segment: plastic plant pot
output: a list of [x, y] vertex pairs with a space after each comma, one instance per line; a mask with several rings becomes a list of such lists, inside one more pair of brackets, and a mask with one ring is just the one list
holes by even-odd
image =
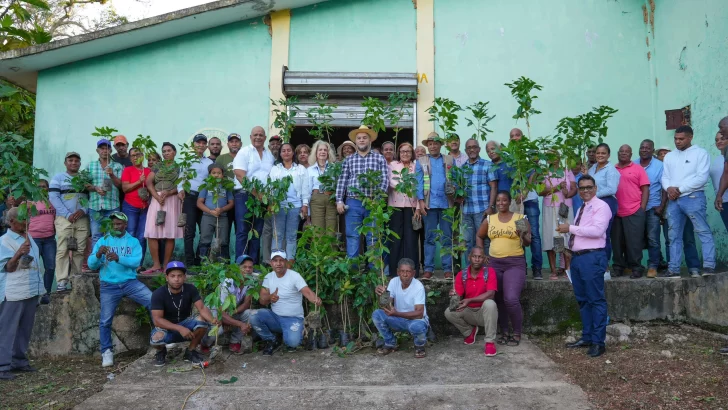
[[78, 242], [76, 238], [74, 237], [69, 237], [67, 240], [67, 250], [72, 251], [77, 251], [78, 249]]
[[527, 229], [526, 220], [523, 218], [515, 221], [516, 229], [521, 232], [525, 232]]
[[321, 317], [319, 312], [315, 311], [311, 311], [306, 317], [306, 321], [310, 329], [321, 329]]
[[561, 218], [566, 219], [568, 218], [569, 207], [564, 203], [561, 203], [559, 207], [558, 214]]
[[25, 254], [27, 255], [21, 255], [19, 262], [18, 268], [21, 269], [29, 269], [34, 258], [33, 256]]
[[166, 217], [166, 211], [160, 210], [158, 212], [157, 210], [155, 222], [156, 226], [160, 226], [164, 225]]
[[180, 227], [186, 227], [187, 217], [186, 213], [180, 213], [179, 218], [178, 216], [177, 226]]
[[138, 190], [138, 194], [141, 200], [145, 202], [147, 202], [148, 201], [150, 197], [148, 189], [143, 187]]
[[329, 346], [328, 340], [328, 336], [326, 333], [322, 333], [319, 335], [318, 342], [318, 349], [327, 349]]
[[110, 192], [112, 188], [112, 183], [111, 179], [104, 179], [102, 183], [102, 189], [107, 192]]
[[422, 218], [416, 218], [414, 215], [412, 218], [412, 229], [416, 231], [417, 231], [423, 228], [423, 225]]
[[379, 297], [379, 307], [382, 308], [391, 309], [392, 307], [392, 302], [393, 300], [391, 296], [389, 291], [384, 291]]
[[349, 342], [349, 334], [346, 332], [342, 330], [339, 333], [339, 346], [342, 347], [346, 346]]
[[452, 312], [456, 311], [461, 301], [461, 297], [458, 295], [452, 295], [454, 296], [450, 296], [449, 306], [449, 310]]
[[565, 247], [565, 242], [563, 237], [554, 237], [553, 242], [553, 251], [557, 253], [561, 253], [564, 251]]

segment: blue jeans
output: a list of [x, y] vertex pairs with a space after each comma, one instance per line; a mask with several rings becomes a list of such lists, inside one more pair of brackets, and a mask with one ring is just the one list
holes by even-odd
[[606, 337], [607, 313], [607, 304], [604, 292], [604, 273], [607, 268], [608, 260], [604, 251], [595, 251], [581, 255], [575, 255], [571, 262], [571, 278], [575, 296], [578, 303], [583, 327], [582, 338], [585, 342], [604, 346]]
[[92, 236], [91, 250], [93, 249], [96, 243], [103, 235], [101, 231], [101, 222], [106, 218], [113, 212], [119, 211], [119, 208], [115, 208], [111, 210], [96, 210], [90, 209], [90, 225]]
[[443, 253], [441, 257], [442, 268], [446, 272], [452, 272], [452, 258], [450, 253], [450, 249], [452, 245], [452, 221], [448, 221], [444, 216], [445, 209], [436, 209], [430, 208], [424, 217], [425, 239], [425, 255], [424, 272], [434, 272], [434, 257], [436, 250], [436, 243], [438, 233], [434, 232], [439, 228], [442, 233], [439, 240]]
[[[248, 210], [246, 202], [249, 196], [247, 192], [240, 191], [234, 195], [234, 202], [236, 235], [235, 254], [237, 258], [245, 254], [251, 256], [256, 264], [259, 262], [260, 238], [263, 232], [264, 218], [257, 218], [253, 216], [246, 217]], [[248, 241], [252, 229], [255, 232]], [[266, 259], [265, 255], [262, 259]]]
[[385, 346], [392, 347], [396, 346], [396, 340], [393, 331], [398, 332], [409, 332], [413, 337], [415, 346], [420, 347], [425, 346], [427, 339], [427, 333], [429, 326], [427, 319], [415, 319], [411, 320], [399, 317], [388, 316], [382, 309], [376, 309], [372, 315], [372, 320], [377, 328], [380, 335], [384, 340]]
[[[464, 213], [462, 221], [463, 226], [464, 238], [467, 246], [467, 250], [464, 256], [465, 260], [467, 260], [469, 256], [470, 252], [476, 243], [476, 234], [485, 214], [485, 211], [482, 212], [468, 214]], [[462, 266], [466, 266], [469, 264], [467, 262]]]
[[543, 260], [539, 222], [540, 220], [540, 212], [538, 200], [529, 200], [524, 202], [524, 212], [531, 227], [531, 242], [530, 246], [531, 254], [531, 266], [532, 272], [539, 272], [542, 270]]
[[[685, 259], [686, 265], [691, 272], [700, 270], [700, 260], [695, 242], [695, 237], [692, 223], [689, 219], [685, 219], [685, 226], [683, 232], [683, 248], [685, 255]], [[666, 254], [666, 259], [670, 261], [670, 242], [668, 234], [669, 228], [668, 222], [666, 220], [662, 226], [663, 235], [665, 240]]]
[[290, 347], [296, 347], [300, 345], [302, 340], [304, 327], [304, 319], [301, 317], [288, 317], [280, 316], [268, 309], [258, 309], [250, 318], [250, 324], [263, 341], [274, 341], [276, 336], [272, 333], [282, 333], [284, 343]]
[[127, 232], [138, 240], [142, 249], [142, 264], [146, 253], [147, 245], [146, 240], [144, 237], [145, 227], [147, 218], [148, 208], [139, 209], [125, 202], [122, 205], [122, 211], [128, 218]]
[[[152, 331], [150, 337], [150, 345], [158, 346], [175, 343], [181, 343], [187, 340], [178, 332], [156, 327]], [[194, 332], [197, 328], [209, 328], [208, 323], [194, 319], [193, 317], [189, 317], [176, 324]], [[156, 339], [154, 336], [161, 332], [164, 336], [160, 339]]]
[[686, 222], [686, 218], [689, 218], [693, 225], [694, 230], [701, 242], [703, 255], [703, 266], [706, 268], [715, 268], [716, 263], [714, 242], [711, 230], [707, 221], [706, 208], [706, 200], [704, 192], [698, 191], [681, 197], [674, 201], [669, 201], [667, 208], [667, 216], [669, 227], [668, 233], [670, 240], [670, 258], [668, 268], [669, 272], [679, 273], [683, 250], [683, 235]]
[[646, 211], [646, 234], [648, 253], [648, 269], [656, 269], [659, 267], [661, 256], [660, 222], [660, 216], [655, 213], [655, 208], [652, 208]]
[[[363, 223], [364, 219], [369, 216], [369, 212], [364, 207], [361, 201], [353, 198], [347, 198], [346, 201], [348, 208], [345, 213], [346, 235], [346, 244], [347, 256], [350, 258], [356, 258], [359, 254], [360, 238], [360, 234], [359, 230]], [[372, 242], [372, 237], [371, 233], [366, 233], [366, 240], [367, 246], [371, 246]]]
[[55, 275], [56, 258], [57, 244], [55, 236], [53, 236], [46, 238], [33, 238], [39, 249], [40, 256], [42, 257], [45, 269], [44, 276], [44, 286], [47, 293], [51, 293], [53, 281], [54, 281]]
[[726, 227], [726, 230], [728, 230], [728, 202], [724, 202], [723, 205], [723, 209], [720, 213], [720, 215], [725, 227]]
[[301, 220], [300, 215], [300, 207], [288, 208], [286, 204], [281, 204], [281, 209], [275, 216], [275, 229], [276, 233], [275, 250], [285, 250], [287, 255], [288, 259], [295, 259], [297, 246], [297, 239], [298, 227]]
[[606, 233], [605, 252], [607, 260], [608, 261], [612, 259], [612, 254], [611, 233], [613, 222], [617, 212], [618, 206], [617, 199], [613, 196], [608, 196], [606, 197], [600, 198], [609, 205], [612, 215], [609, 222]]
[[112, 323], [115, 311], [122, 298], [126, 296], [144, 307], [151, 313], [151, 300], [152, 292], [142, 283], [135, 279], [133, 279], [122, 283], [116, 284], [102, 281], [100, 284], [100, 312], [99, 327], [101, 352], [105, 352], [108, 349], [113, 349], [111, 333]]

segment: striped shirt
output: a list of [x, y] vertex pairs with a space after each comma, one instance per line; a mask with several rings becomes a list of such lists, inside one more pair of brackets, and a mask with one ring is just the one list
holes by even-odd
[[[112, 182], [111, 192], [107, 191], [105, 195], [100, 195], [94, 190], [89, 192], [90, 196], [89, 203], [89, 208], [93, 210], [112, 210], [120, 207], [119, 190]], [[92, 181], [92, 185], [99, 187], [103, 186], [103, 181], [111, 178], [105, 173], [105, 167], [101, 167], [101, 162], [98, 160], [90, 162], [87, 168], [90, 174]], [[116, 162], [110, 161], [106, 167], [111, 167], [113, 174], [120, 178], [123, 171], [123, 166]]]
[[89, 210], [81, 204], [81, 198], [88, 198], [87, 193], [78, 193], [73, 190], [71, 182], [72, 176], [65, 172], [54, 175], [49, 184], [49, 200], [56, 211], [56, 215], [66, 218], [80, 209], [87, 215]]
[[466, 195], [462, 213], [469, 214], [483, 213], [490, 206], [490, 195], [491, 189], [489, 183], [496, 180], [495, 176], [492, 169], [493, 165], [491, 161], [479, 158], [473, 165], [469, 161], [462, 165], [462, 169], [472, 169], [472, 173], [467, 176], [469, 183], [466, 189]]
[[336, 203], [344, 203], [345, 197], [356, 198], [356, 192], [350, 188], [355, 188], [361, 190], [364, 195], [371, 197], [374, 192], [370, 189], [363, 189], [358, 178], [359, 175], [372, 170], [380, 172], [380, 183], [377, 189], [386, 193], [388, 188], [388, 180], [389, 170], [386, 161], [382, 155], [370, 150], [366, 156], [361, 156], [358, 152], [350, 156], [345, 159], [342, 167], [342, 172], [337, 181], [336, 198]]

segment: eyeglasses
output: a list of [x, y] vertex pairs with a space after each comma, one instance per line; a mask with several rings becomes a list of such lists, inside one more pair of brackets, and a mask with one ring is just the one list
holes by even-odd
[[407, 153], [412, 154], [413, 151], [409, 150], [400, 150], [400, 154]]
[[594, 189], [596, 187], [593, 185], [589, 185], [591, 186], [582, 186], [578, 187], [579, 191], [589, 191]]

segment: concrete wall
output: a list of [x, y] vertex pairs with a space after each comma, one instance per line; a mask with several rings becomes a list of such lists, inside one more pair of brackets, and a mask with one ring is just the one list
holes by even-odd
[[[491, 113], [497, 116], [491, 123], [492, 139], [507, 141], [510, 129], [517, 126], [526, 130], [523, 122], [517, 124], [512, 117], [518, 107], [504, 83], [509, 83], [521, 76], [529, 77], [544, 87], [534, 105], [542, 114], [532, 117], [532, 135], [539, 136], [552, 134], [558, 119], [583, 113], [595, 106], [608, 105], [620, 111], [609, 123], [608, 143], [614, 146], [652, 135], [652, 115], [647, 61], [644, 49], [644, 27], [641, 16], [641, 1], [563, 0], [534, 0], [526, 2], [504, 0], [435, 2], [436, 96], [451, 98], [464, 107], [478, 101], [490, 101]], [[466, 127], [466, 121], [460, 120], [460, 136], [469, 136], [474, 132]]]
[[345, 1], [330, 1], [315, 5], [293, 10], [291, 14], [291, 38], [289, 56], [289, 69], [297, 71], [389, 72], [416, 72], [416, 41], [415, 10], [411, 0], [349, 0]]
[[90, 135], [95, 126], [112, 126], [131, 139], [138, 134], [151, 135], [160, 147], [163, 141], [186, 142], [199, 129], [210, 127], [247, 135], [254, 124], [267, 125], [268, 113], [267, 104], [270, 61], [270, 39], [267, 26], [260, 20], [242, 22], [55, 68], [41, 72], [38, 81], [36, 135], [35, 163], [53, 174], [63, 170], [63, 152], [74, 150], [82, 154], [84, 164], [95, 157], [95, 138]]

